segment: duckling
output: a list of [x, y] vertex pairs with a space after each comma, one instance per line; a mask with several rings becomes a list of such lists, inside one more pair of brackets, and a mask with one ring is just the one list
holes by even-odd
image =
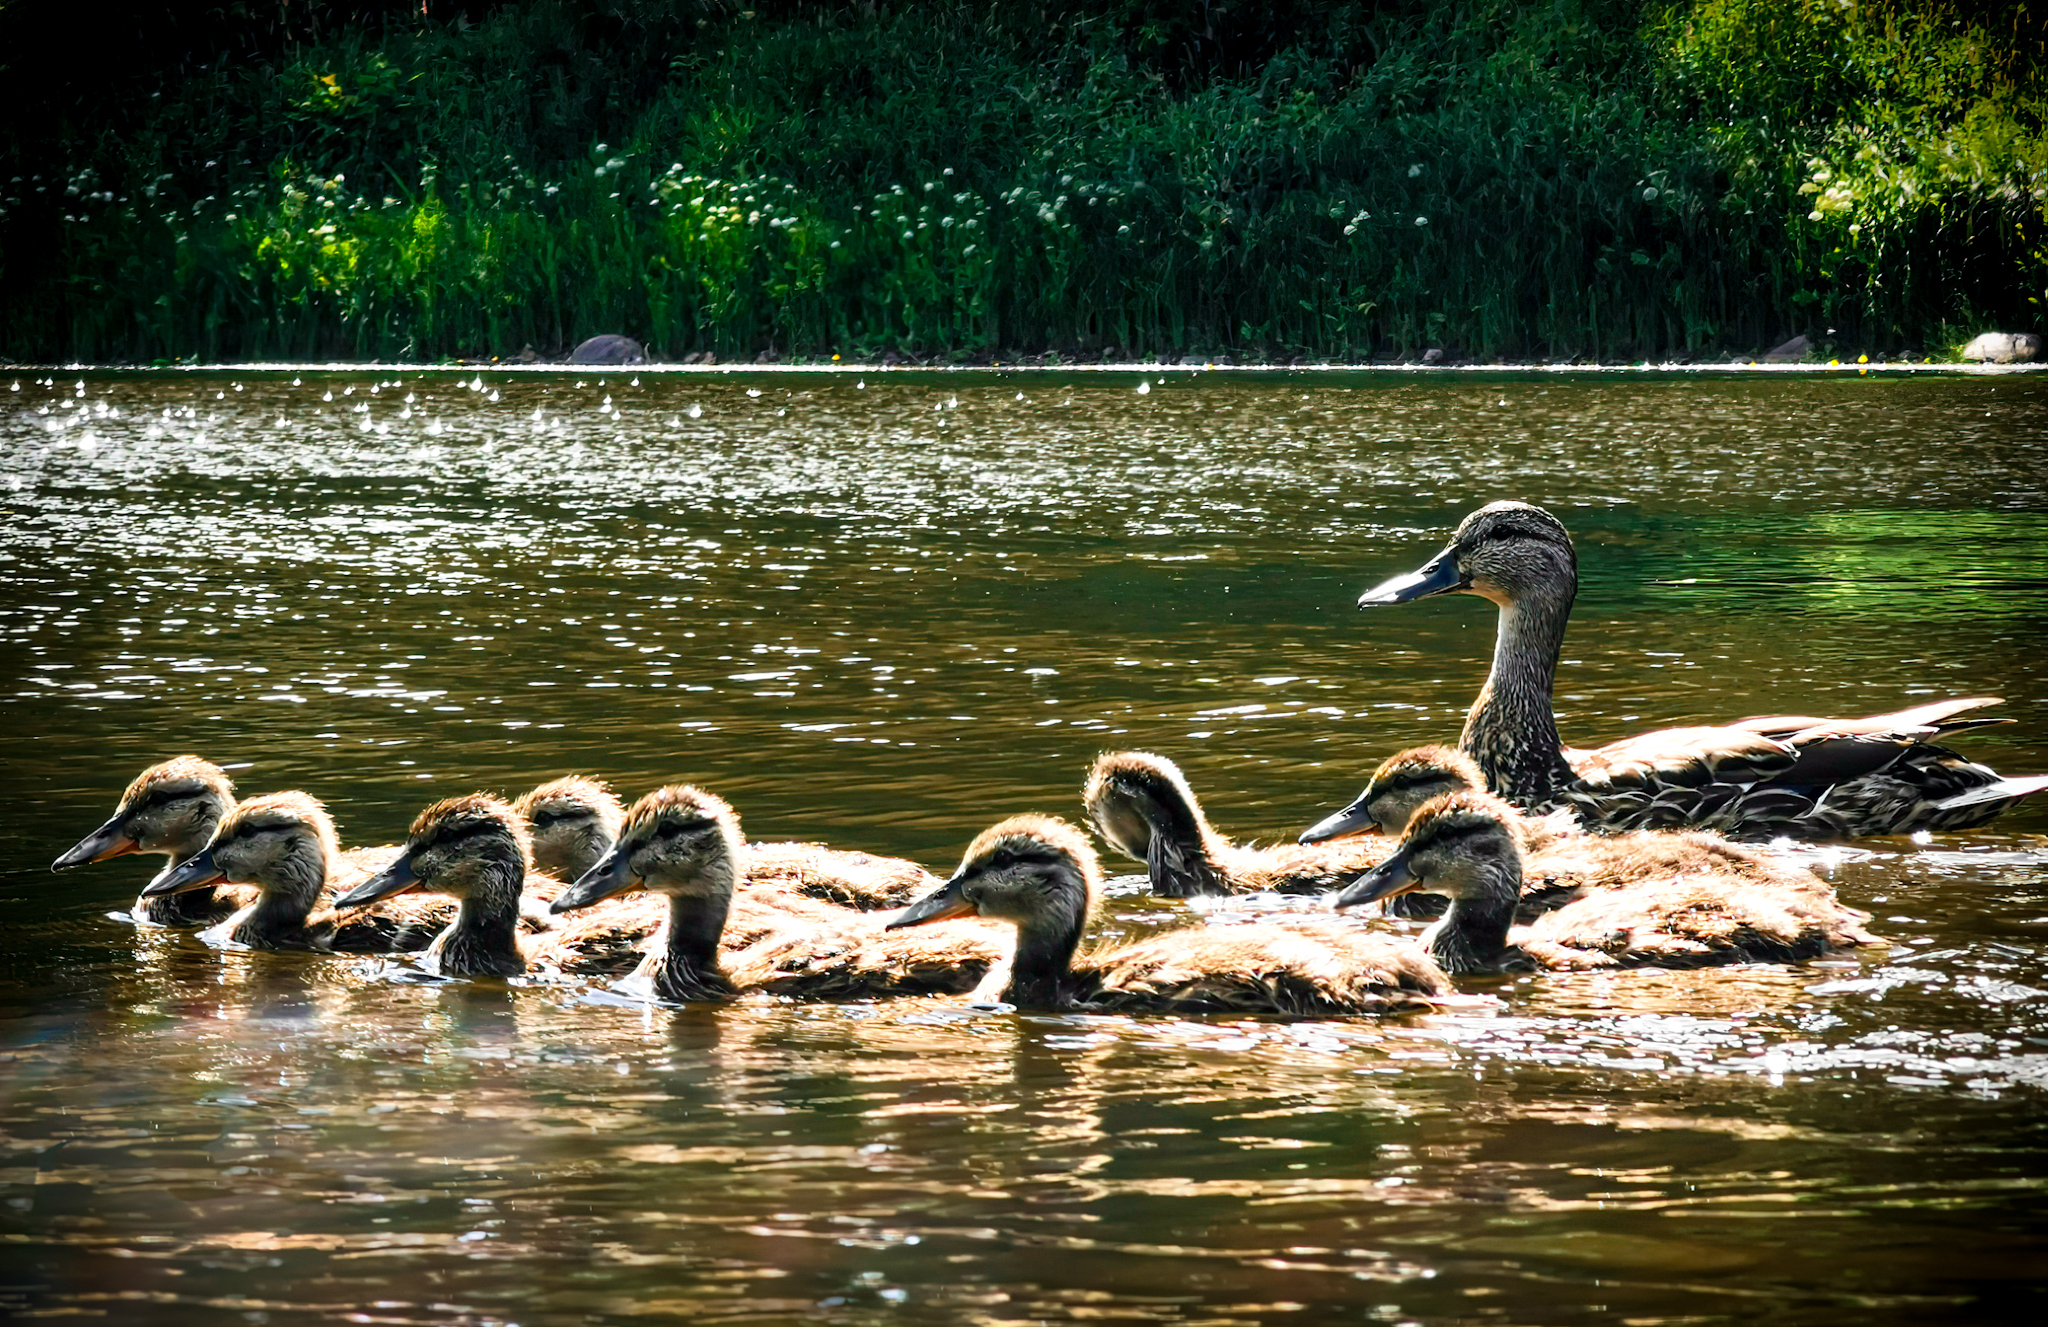
[[521, 909], [529, 900], [552, 900], [563, 888], [557, 879], [534, 871], [532, 840], [525, 817], [512, 805], [488, 794], [474, 793], [433, 803], [414, 820], [401, 853], [379, 872], [335, 900], [333, 910], [344, 913], [415, 890], [452, 897], [459, 906], [454, 919], [428, 944], [421, 966], [445, 976], [517, 976], [537, 961], [580, 970], [615, 970], [637, 956], [630, 946], [652, 927], [616, 926], [609, 931], [590, 928], [570, 937], [532, 923]]
[[[1603, 836], [1585, 833], [1569, 810], [1531, 816], [1509, 807], [1508, 821], [1521, 847], [1525, 874], [1516, 914], [1523, 921], [1577, 900], [1588, 890], [1605, 889], [1692, 870], [1720, 871], [1747, 879], [1822, 887], [1812, 873], [1708, 832], [1634, 831]], [[1302, 833], [1301, 842], [1312, 843], [1342, 835], [1373, 831], [1397, 837], [1420, 806], [1449, 792], [1485, 791], [1483, 776], [1475, 760], [1451, 748], [1431, 744], [1402, 751], [1379, 765], [1356, 801]], [[1389, 906], [1415, 901], [1401, 916], [1436, 916], [1448, 901], [1441, 896], [1412, 892], [1389, 897]]]
[[1372, 838], [1352, 838], [1322, 846], [1278, 845], [1267, 848], [1234, 844], [1212, 828], [1182, 772], [1170, 759], [1149, 753], [1128, 751], [1102, 754], [1093, 765], [1083, 789], [1084, 804], [1095, 830], [1121, 853], [1146, 864], [1153, 894], [1165, 897], [1211, 896], [1245, 892], [1320, 893], [1336, 887], [1388, 856], [1392, 845]]
[[[901, 907], [937, 882], [920, 864], [907, 860], [801, 841], [747, 844], [743, 887], [786, 891], [861, 910]], [[590, 870], [617, 838], [625, 813], [623, 804], [603, 781], [570, 775], [530, 790], [513, 805], [533, 823], [535, 867], [564, 881], [574, 881]]]
[[978, 994], [1028, 1008], [1084, 1007], [1092, 1010], [1301, 1015], [1378, 1014], [1431, 1007], [1450, 988], [1444, 974], [1411, 943], [1353, 928], [1271, 923], [1189, 928], [1075, 959], [1082, 934], [1097, 905], [1101, 873], [1094, 851], [1080, 831], [1056, 818], [1027, 815], [1004, 820], [975, 838], [952, 878], [889, 923], [891, 930], [973, 915], [1009, 922], [1018, 929], [1012, 961], [992, 974]]
[[520, 795], [511, 806], [530, 825], [532, 869], [561, 881], [573, 881], [594, 866], [615, 841], [624, 818], [624, 805], [603, 780], [571, 775], [546, 782]]
[[1449, 544], [1419, 571], [1388, 580], [1360, 596], [1360, 608], [1453, 593], [1475, 594], [1498, 605], [1501, 620], [1491, 672], [1468, 716], [1459, 747], [1478, 761], [1491, 788], [1527, 810], [1571, 806], [1596, 831], [1699, 826], [1741, 837], [1823, 838], [1963, 829], [1988, 822], [2020, 798], [2048, 787], [2048, 776], [2006, 778], [1927, 739], [2001, 720], [1955, 716], [1999, 701], [1989, 697], [1957, 698], [1857, 720], [1772, 715], [1721, 726], [1660, 730], [1590, 750], [1565, 749], [1559, 740], [1551, 699], [1555, 671], [1577, 587], [1575, 552], [1565, 527], [1546, 511], [1520, 502], [1495, 502], [1465, 517]]
[[1447, 974], [1470, 974], [1514, 968], [1561, 970], [1639, 966], [1696, 967], [1738, 963], [1790, 963], [1878, 941], [1861, 927], [1867, 916], [1843, 906], [1817, 877], [1804, 889], [1784, 881], [1746, 878], [1708, 863], [1594, 892], [1516, 929], [1513, 924], [1525, 870], [1512, 807], [1488, 792], [1463, 791], [1443, 794], [1416, 810], [1395, 853], [1335, 897], [1333, 907], [1341, 910], [1423, 888], [1450, 896], [1450, 908], [1423, 938], [1423, 948]]
[[[604, 858], [553, 902], [556, 913], [581, 909], [628, 891], [647, 890], [666, 897], [667, 918], [625, 986], [667, 1001], [727, 1000], [747, 991], [825, 999], [962, 992], [972, 988], [1001, 954], [992, 937], [972, 928], [951, 928], [943, 935], [909, 938], [884, 935], [879, 919], [838, 909], [828, 923], [789, 915], [786, 896], [738, 886], [747, 851], [737, 815], [725, 801], [699, 788], [672, 784], [642, 797], [629, 812], [621, 836]], [[756, 943], [736, 952], [720, 949], [729, 922], [751, 911]]]
[[[234, 806], [233, 784], [224, 769], [190, 753], [153, 765], [136, 777], [124, 791], [111, 818], [55, 860], [53, 871], [139, 852], [166, 854], [172, 868], [202, 851], [218, 825]], [[137, 898], [131, 914], [138, 923], [171, 927], [209, 925], [222, 920], [254, 899], [247, 891], [200, 886], [179, 895]]]
[[257, 886], [259, 897], [217, 927], [227, 941], [252, 948], [398, 952], [421, 949], [454, 918], [455, 908], [443, 900], [400, 900], [373, 911], [338, 916], [329, 910], [313, 911], [325, 887], [351, 888], [366, 872], [363, 861], [376, 850], [360, 851], [348, 859], [340, 852], [334, 824], [320, 801], [304, 792], [290, 791], [247, 798], [236, 805], [201, 852], [166, 870], [143, 891], [146, 898], [168, 897], [224, 881]]

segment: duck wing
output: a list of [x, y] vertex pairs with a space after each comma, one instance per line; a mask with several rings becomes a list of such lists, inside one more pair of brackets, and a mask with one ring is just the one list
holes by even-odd
[[2002, 718], [1979, 718], [1959, 719], [1954, 717], [1971, 710], [2004, 703], [2000, 697], [1968, 697], [1950, 699], [1892, 712], [1855, 719], [1845, 719], [1798, 715], [1758, 716], [1735, 721], [1728, 726], [1752, 731], [1764, 736], [1785, 739], [1807, 730], [1825, 728], [1845, 732], [1880, 733], [1892, 730], [1927, 727], [1939, 734], [2012, 722]]

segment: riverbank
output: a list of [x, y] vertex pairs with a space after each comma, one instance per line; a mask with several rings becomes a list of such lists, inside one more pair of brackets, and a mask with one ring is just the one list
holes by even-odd
[[444, 360], [558, 354], [595, 331], [624, 330], [661, 358], [987, 360], [1401, 361], [1436, 350], [1452, 361], [1746, 359], [1801, 333], [1823, 357], [1942, 358], [1981, 327], [2033, 328], [2048, 295], [2047, 148], [2040, 34], [1923, 6], [1764, 0], [1489, 0], [1454, 11], [1404, 4], [920, 6], [571, 6], [527, 0], [451, 8], [368, 4], [241, 16], [216, 28], [135, 9], [91, 65], [32, 59], [44, 13], [1, 16], [0, 353], [35, 361]]
[[1392, 363], [1200, 364], [1157, 362], [1045, 364], [1033, 362], [949, 363], [813, 362], [607, 365], [501, 362], [410, 363], [401, 361], [209, 363], [133, 365], [81, 364], [0, 364], [0, 375], [116, 374], [125, 376], [246, 374], [260, 379], [305, 374], [341, 374], [390, 371], [418, 378], [508, 377], [565, 378], [620, 378], [845, 377], [942, 377], [971, 381], [984, 378], [1133, 377], [1141, 391], [1154, 379], [1161, 383], [1211, 376], [1252, 380], [1297, 375], [1316, 377], [1353, 376], [1367, 382], [1388, 378], [1568, 376], [1771, 376], [1838, 377], [1958, 375], [1976, 377], [2048, 373], [2048, 363], [1985, 364], [1926, 360], [1780, 364], [1734, 361], [1590, 364], [1476, 362], [1453, 364]]

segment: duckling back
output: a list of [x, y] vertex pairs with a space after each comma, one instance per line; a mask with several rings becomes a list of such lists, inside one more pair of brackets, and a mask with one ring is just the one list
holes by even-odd
[[769, 935], [725, 960], [726, 971], [738, 988], [797, 998], [840, 1001], [914, 995], [958, 995], [972, 992], [1007, 955], [1008, 944], [987, 925], [964, 921], [942, 922], [911, 930], [885, 931], [882, 919], [861, 917], [827, 928], [796, 928]]
[[1075, 999], [1098, 1009], [1315, 1016], [1384, 1014], [1432, 1008], [1452, 989], [1442, 970], [1414, 943], [1340, 924], [1257, 924], [1192, 928], [1160, 935], [1075, 964]]
[[753, 891], [780, 890], [863, 911], [903, 907], [939, 882], [919, 864], [906, 859], [831, 848], [821, 844], [789, 841], [747, 844], [741, 896]]
[[1839, 904], [1831, 888], [1808, 872], [1748, 877], [1697, 869], [1595, 890], [1510, 932], [1509, 943], [1542, 967], [1560, 970], [1645, 966], [1681, 968], [1743, 963], [1793, 963], [1860, 946], [1884, 943], [1863, 928], [1869, 915]]

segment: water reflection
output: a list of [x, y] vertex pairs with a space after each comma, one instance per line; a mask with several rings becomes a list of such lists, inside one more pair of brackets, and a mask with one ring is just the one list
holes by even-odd
[[[0, 826], [0, 1305], [168, 1323], [344, 1316], [384, 1322], [558, 1323], [668, 1316], [771, 1322], [1841, 1319], [2037, 1318], [2048, 998], [2048, 810], [2030, 806], [1973, 835], [1805, 853], [1892, 943], [1888, 951], [1809, 967], [1496, 979], [1432, 1017], [1333, 1023], [1025, 1015], [932, 1002], [650, 1010], [577, 983], [419, 982], [384, 960], [231, 952], [111, 921], [149, 872], [130, 859], [52, 877], [41, 870], [142, 766], [184, 749], [230, 764], [245, 792], [302, 785], [330, 802], [350, 843], [389, 842], [430, 799], [590, 770], [630, 793], [680, 777], [728, 795], [755, 837], [816, 836], [948, 867], [974, 832], [1015, 809], [1076, 813], [1081, 775], [1104, 747], [1157, 748], [1181, 764], [1220, 824], [1273, 841], [1350, 796], [1378, 756], [1454, 732], [1485, 668], [1492, 623], [1455, 602], [1367, 620], [1349, 608], [1359, 588], [1426, 555], [1474, 502], [1508, 494], [1558, 508], [1578, 533], [1585, 583], [1558, 689], [1570, 737], [1785, 709], [1868, 713], [1939, 693], [2005, 695], [2014, 726], [1969, 735], [1968, 750], [2005, 769], [2048, 769], [2043, 389], [2031, 375], [1887, 380], [1157, 375], [1143, 398], [1128, 377], [457, 374], [391, 370], [0, 378], [0, 677], [0, 762], [14, 816]], [[1102, 933], [1117, 942], [1184, 919], [1189, 909], [1115, 890]], [[1221, 900], [1209, 920], [1313, 902]]]

